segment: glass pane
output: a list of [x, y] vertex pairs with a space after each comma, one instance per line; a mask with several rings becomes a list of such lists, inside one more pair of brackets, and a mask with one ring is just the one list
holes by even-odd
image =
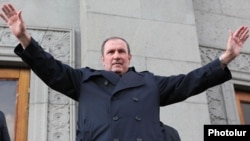
[[14, 141], [14, 131], [15, 115], [16, 97], [17, 81], [15, 80], [1, 80], [0, 78], [0, 110], [5, 114], [8, 128], [9, 129], [9, 133], [12, 141], [13, 139]]
[[242, 102], [241, 101], [241, 105], [242, 109], [245, 122], [245, 124], [250, 124], [250, 103]]

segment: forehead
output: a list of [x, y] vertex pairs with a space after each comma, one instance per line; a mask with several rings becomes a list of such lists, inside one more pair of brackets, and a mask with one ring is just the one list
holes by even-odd
[[122, 41], [124, 40], [118, 39], [111, 39], [107, 41], [104, 46], [104, 50], [106, 50], [118, 48], [122, 49], [123, 48], [127, 50], [127, 46], [126, 42]]

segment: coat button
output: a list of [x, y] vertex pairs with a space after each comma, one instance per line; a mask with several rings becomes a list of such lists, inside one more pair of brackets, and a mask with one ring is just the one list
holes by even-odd
[[141, 121], [141, 118], [137, 116], [136, 115], [135, 120], [140, 121]]
[[119, 117], [118, 116], [114, 116], [112, 119], [115, 121], [119, 120]]
[[105, 87], [106, 86], [109, 84], [108, 80], [105, 80], [104, 83]]
[[144, 141], [140, 138], [137, 138], [136, 141]]
[[136, 102], [140, 101], [139, 100], [138, 98], [134, 97], [133, 96], [133, 101]]

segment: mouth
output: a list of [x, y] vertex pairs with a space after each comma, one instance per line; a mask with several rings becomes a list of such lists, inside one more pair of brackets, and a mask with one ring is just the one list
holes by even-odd
[[118, 69], [122, 68], [122, 64], [120, 63], [113, 63], [112, 66], [114, 69]]
[[113, 66], [120, 65], [122, 65], [122, 63], [112, 63]]

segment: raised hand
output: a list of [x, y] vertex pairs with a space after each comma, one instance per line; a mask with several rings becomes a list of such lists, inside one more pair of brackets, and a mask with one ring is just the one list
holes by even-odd
[[231, 31], [229, 31], [229, 36], [227, 44], [227, 46], [226, 50], [224, 54], [222, 54], [221, 58], [224, 64], [228, 64], [229, 63], [239, 55], [241, 51], [244, 44], [248, 38], [249, 36], [249, 28], [246, 26], [240, 26], [234, 33]]
[[11, 31], [17, 38], [20, 42], [24, 48], [29, 44], [31, 38], [27, 31], [26, 27], [21, 15], [21, 11], [17, 11], [13, 6], [12, 4], [8, 3], [2, 5], [2, 9], [3, 13], [0, 13], [0, 17], [5, 21]]

